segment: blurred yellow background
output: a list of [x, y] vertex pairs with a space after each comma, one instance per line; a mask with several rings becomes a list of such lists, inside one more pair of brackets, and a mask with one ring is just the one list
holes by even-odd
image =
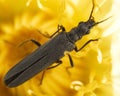
[[92, 0], [0, 0], [0, 96], [120, 96], [120, 91], [119, 93], [120, 85], [119, 81], [120, 79], [120, 48], [119, 43], [120, 39], [119, 38], [120, 34], [119, 32], [120, 18], [119, 20], [120, 14], [120, 0], [95, 0], [95, 9], [93, 13], [94, 18], [96, 22], [112, 16], [111, 18], [104, 22], [93, 28], [92, 29], [90, 34], [84, 37], [75, 44], [80, 48], [86, 41], [92, 38], [102, 38], [97, 42], [93, 42], [88, 45], [81, 51], [77, 53], [75, 51], [69, 52], [72, 56], [74, 63], [74, 67], [70, 69], [70, 75], [68, 75], [66, 71], [66, 67], [70, 65], [68, 58], [66, 55], [63, 59], [62, 57], [63, 64], [56, 68], [46, 71], [43, 81], [43, 85], [39, 85], [41, 77], [42, 72], [25, 83], [15, 88], [9, 88], [4, 84], [3, 79], [7, 71], [11, 68], [18, 62], [32, 52], [38, 47], [31, 43], [30, 42], [20, 47], [17, 46], [25, 41], [30, 39], [34, 39], [38, 41], [43, 44], [49, 39], [47, 38], [37, 32], [37, 30], [44, 34], [50, 34], [54, 33], [57, 29], [57, 24], [62, 24], [66, 29], [68, 33], [71, 28], [75, 27], [79, 22], [88, 20], [91, 11], [92, 5]]

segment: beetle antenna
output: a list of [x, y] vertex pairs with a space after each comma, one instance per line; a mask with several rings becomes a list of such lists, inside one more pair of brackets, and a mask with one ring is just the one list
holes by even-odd
[[95, 3], [94, 0], [92, 0], [92, 6], [93, 4], [92, 9], [88, 20], [90, 20], [91, 18], [95, 19], [94, 18], [92, 15], [94, 10]]
[[111, 18], [113, 16], [111, 16], [107, 18], [98, 22], [97, 22], [93, 25], [91, 26], [94, 26], [99, 24]]

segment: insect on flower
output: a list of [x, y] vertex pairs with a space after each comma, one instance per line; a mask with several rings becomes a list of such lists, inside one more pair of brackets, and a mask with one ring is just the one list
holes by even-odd
[[[91, 29], [92, 28], [98, 24], [103, 22], [108, 19], [108, 18], [98, 22], [95, 22], [95, 21], [92, 15], [94, 10], [94, 0], [92, 0], [93, 7], [92, 8], [89, 18], [86, 22], [79, 22], [78, 26], [73, 28], [68, 32], [67, 33], [65, 29], [62, 25], [58, 25], [58, 30], [52, 35], [48, 37], [52, 38], [44, 44], [42, 45], [38, 42], [34, 40], [30, 40], [34, 43], [40, 47], [37, 49], [32, 53], [26, 57], [17, 64], [11, 69], [8, 72], [5, 76], [4, 79], [5, 84], [9, 87], [15, 87], [23, 83], [28, 80], [34, 76], [38, 73], [42, 71], [44, 71], [44, 69], [50, 69], [56, 67], [62, 63], [62, 62], [60, 59], [64, 56], [64, 52], [66, 51], [70, 51], [74, 50], [77, 52], [84, 48], [87, 44], [93, 41], [97, 41], [100, 39], [92, 39], [88, 41], [87, 41], [79, 50], [75, 44], [75, 42], [76, 42], [82, 38], [85, 35], [89, 34]], [[74, 66], [72, 58], [68, 52], [68, 59], [69, 57], [71, 67], [73, 67]], [[50, 67], [48, 67], [54, 63], [57, 63], [57, 65]]]

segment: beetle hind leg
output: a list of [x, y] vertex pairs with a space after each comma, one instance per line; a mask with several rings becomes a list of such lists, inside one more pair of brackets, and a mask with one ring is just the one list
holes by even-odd
[[54, 63], [58, 63], [55, 65], [47, 68], [47, 69], [51, 69], [56, 67], [60, 65], [61, 63], [62, 65], [62, 61], [60, 60], [59, 60]]
[[70, 75], [69, 69], [74, 67], [73, 59], [72, 58], [70, 54], [68, 53], [67, 53], [70, 64], [70, 66], [66, 67], [66, 70], [69, 75]]
[[57, 60], [56, 62], [57, 64], [53, 66], [49, 67], [43, 71], [40, 82], [40, 86], [41, 85], [46, 71], [50, 69], [54, 68], [60, 65], [61, 63], [62, 65], [62, 61], [61, 60]]

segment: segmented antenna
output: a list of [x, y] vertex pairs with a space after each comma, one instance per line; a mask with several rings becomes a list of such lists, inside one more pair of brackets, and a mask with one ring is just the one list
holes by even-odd
[[95, 4], [94, 0], [92, 0], [92, 6], [93, 4], [92, 8], [88, 21], [92, 18], [94, 19], [94, 17], [92, 16], [95, 6], [94, 8]]
[[[92, 16], [95, 6], [95, 2], [96, 1], [92, 0], [92, 6], [93, 4], [92, 8], [88, 21], [92, 19], [94, 20], [94, 17]], [[91, 26], [94, 26], [103, 22], [107, 20], [113, 16], [111, 16], [107, 18], [98, 22], [96, 22]]]

